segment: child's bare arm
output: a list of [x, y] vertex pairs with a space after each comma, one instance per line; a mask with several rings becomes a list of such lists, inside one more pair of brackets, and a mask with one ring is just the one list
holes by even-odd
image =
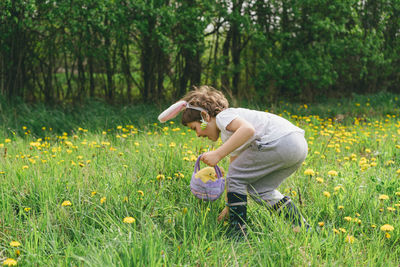
[[232, 136], [222, 145], [217, 149], [215, 151], [211, 151], [203, 154], [202, 158], [201, 158], [203, 162], [210, 166], [214, 166], [223, 158], [242, 145], [247, 141], [254, 135], [255, 131], [254, 127], [251, 124], [244, 120], [239, 118], [236, 118], [225, 128], [229, 131], [234, 132]]

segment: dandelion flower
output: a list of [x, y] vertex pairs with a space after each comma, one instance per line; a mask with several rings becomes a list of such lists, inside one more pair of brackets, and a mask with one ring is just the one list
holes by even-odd
[[328, 173], [329, 176], [338, 176], [338, 172], [334, 170], [330, 170]]
[[96, 191], [92, 191], [91, 194], [92, 197], [96, 195], [98, 193]]
[[21, 243], [17, 241], [11, 241], [10, 244], [11, 247], [17, 247], [21, 246]]
[[102, 197], [100, 200], [101, 205], [102, 204], [106, 201], [106, 197]]
[[349, 222], [353, 219], [349, 216], [345, 216], [347, 217], [344, 217], [344, 221], [345, 220]]
[[161, 174], [159, 174], [159, 176], [158, 174], [156, 178], [158, 181], [163, 180], [165, 179], [165, 175]]
[[69, 201], [67, 200], [63, 202], [62, 202], [61, 206], [65, 206], [63, 207], [67, 206], [71, 206], [73, 204]]
[[332, 195], [328, 192], [326, 191], [325, 191], [324, 190], [323, 195], [328, 198]]
[[317, 224], [321, 227], [325, 226], [324, 225], [324, 222], [320, 222]]
[[389, 198], [389, 196], [384, 194], [383, 194], [379, 196], [379, 200], [388, 200]]
[[355, 239], [356, 240], [354, 236], [347, 235], [345, 239], [346, 241], [347, 242], [351, 244], [354, 243]]
[[144, 196], [144, 192], [141, 190], [136, 191], [142, 196]]
[[336, 234], [339, 234], [341, 232], [335, 228], [333, 228], [333, 232]]
[[11, 258], [7, 258], [3, 263], [3, 266], [15, 266], [17, 265], [17, 261], [16, 260]]
[[376, 228], [376, 225], [374, 224], [371, 225], [372, 228]]
[[318, 183], [323, 183], [324, 182], [323, 178], [319, 177], [317, 177], [316, 180]]
[[380, 230], [383, 231], [387, 232], [395, 230], [394, 229], [394, 227], [388, 224], [384, 224], [386, 225], [381, 226]]
[[184, 215], [185, 214], [189, 211], [188, 210], [186, 207], [184, 208], [183, 209], [182, 211]]
[[390, 212], [392, 212], [396, 210], [395, 208], [391, 207], [387, 207], [387, 210]]
[[314, 176], [315, 174], [314, 170], [310, 169], [306, 169], [304, 172], [304, 175], [307, 175]]
[[391, 235], [387, 232], [386, 231], [385, 236], [388, 240], [389, 239], [391, 238]]
[[345, 230], [347, 229], [341, 228], [339, 228], [339, 232], [340, 231], [344, 233], [348, 232]]
[[32, 208], [26, 207], [24, 209], [25, 212], [29, 212], [31, 209]]
[[340, 205], [338, 207], [339, 211], [340, 210], [344, 209], [344, 206]]
[[131, 217], [125, 217], [123, 220], [124, 223], [132, 224], [133, 223], [136, 221], [135, 218]]

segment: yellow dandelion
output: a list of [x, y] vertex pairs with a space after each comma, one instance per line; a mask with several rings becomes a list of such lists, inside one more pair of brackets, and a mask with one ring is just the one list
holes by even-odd
[[136, 221], [135, 218], [131, 217], [125, 217], [123, 220], [124, 223], [132, 224], [133, 223]]
[[339, 211], [340, 210], [344, 209], [344, 206], [340, 205], [338, 207]]
[[344, 221], [345, 220], [349, 222], [353, 219], [349, 216], [345, 216], [347, 217], [344, 217]]
[[324, 226], [324, 222], [318, 222], [318, 224], [321, 228], [322, 227]]
[[382, 226], [381, 226], [380, 230], [383, 231], [387, 232], [395, 230], [394, 229], [394, 227], [392, 225], [386, 224]]
[[32, 208], [26, 207], [24, 209], [25, 212], [29, 212], [31, 209]]
[[385, 238], [390, 239], [391, 237], [391, 236], [387, 231], [385, 234]]
[[391, 207], [387, 207], [387, 210], [390, 212], [392, 212], [396, 210], [395, 208]]
[[310, 169], [306, 169], [304, 172], [304, 175], [307, 175], [314, 176], [315, 174], [314, 170]]
[[371, 225], [372, 228], [376, 228], [376, 225], [374, 224]]
[[92, 191], [91, 194], [92, 197], [96, 195], [98, 193], [96, 191]]
[[11, 241], [10, 244], [11, 247], [17, 247], [21, 246], [21, 243], [17, 241]]
[[10, 143], [11, 141], [11, 139], [5, 139], [4, 142], [6, 143]]
[[398, 174], [400, 174], [400, 169], [395, 172]]
[[347, 229], [341, 228], [339, 228], [339, 232], [340, 231], [344, 233], [348, 232], [345, 230]]
[[144, 196], [144, 192], [142, 190], [138, 190], [137, 193], [138, 193], [142, 196]]
[[379, 196], [379, 200], [388, 200], [389, 198], [389, 196], [384, 194], [383, 194]]
[[393, 165], [395, 162], [393, 160], [389, 160], [384, 164], [387, 166]]
[[317, 177], [316, 180], [318, 183], [323, 183], [324, 182], [323, 178], [319, 177]]
[[29, 166], [25, 165], [23, 166], [22, 167], [23, 171], [24, 170], [29, 168]]
[[17, 265], [17, 261], [16, 260], [11, 258], [7, 258], [3, 263], [3, 266], [15, 266]]
[[106, 201], [106, 197], [102, 197], [100, 200], [101, 205], [102, 204]]
[[339, 234], [341, 232], [335, 228], [333, 228], [333, 232], [336, 234]]
[[186, 207], [184, 208], [183, 209], [182, 211], [184, 215], [185, 214], [189, 211], [188, 210]]
[[174, 148], [172, 147], [176, 147], [176, 143], [175, 142], [171, 142], [169, 145], [169, 147]]
[[338, 176], [338, 172], [334, 170], [330, 170], [328, 173], [329, 176]]
[[329, 192], [325, 191], [324, 190], [323, 194], [325, 197], [330, 198], [331, 194]]
[[356, 240], [354, 236], [347, 235], [345, 239], [346, 242], [351, 244], [354, 243], [355, 239]]
[[158, 181], [163, 180], [165, 179], [165, 175], [161, 174], [159, 174], [159, 176], [158, 174], [156, 178]]
[[66, 207], [64, 206], [70, 206], [73, 204], [68, 200], [64, 201], [63, 201], [61, 205], [62, 206]]

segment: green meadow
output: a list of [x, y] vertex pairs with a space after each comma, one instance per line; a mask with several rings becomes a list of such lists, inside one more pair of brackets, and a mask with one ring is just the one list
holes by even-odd
[[[400, 258], [400, 95], [382, 94], [363, 96], [354, 95], [352, 99], [325, 100], [315, 104], [279, 102], [275, 104], [263, 103], [241, 105], [278, 114], [288, 119], [305, 130], [310, 152], [302, 167], [280, 186], [280, 191], [291, 197], [312, 226], [312, 232], [296, 231], [282, 218], [272, 215], [263, 207], [250, 201], [248, 213], [248, 237], [238, 242], [226, 236], [227, 223], [216, 221], [225, 204], [223, 198], [211, 203], [200, 201], [191, 194], [189, 185], [195, 161], [202, 152], [213, 149], [220, 144], [196, 137], [194, 132], [180, 125], [179, 119], [165, 124], [158, 123], [157, 116], [163, 107], [141, 105], [120, 107], [92, 101], [77, 107], [48, 107], [41, 105], [9, 104], [2, 99], [0, 109], [0, 263], [7, 266], [281, 266], [399, 266]], [[228, 170], [228, 162], [225, 158], [219, 165]]]

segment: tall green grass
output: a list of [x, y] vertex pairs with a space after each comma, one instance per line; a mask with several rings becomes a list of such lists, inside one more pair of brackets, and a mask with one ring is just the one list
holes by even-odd
[[[80, 108], [70, 107], [51, 108], [40, 105], [13, 104], [2, 103], [0, 138], [0, 262], [12, 257], [22, 266], [272, 266], [302, 265], [351, 266], [399, 265], [400, 201], [400, 143], [399, 96], [384, 94], [373, 96], [355, 96], [353, 101], [347, 100], [304, 105], [300, 104], [279, 103], [273, 106], [258, 104], [257, 109], [269, 110], [288, 118], [305, 130], [310, 150], [304, 166], [280, 186], [281, 192], [291, 196], [314, 229], [310, 233], [294, 231], [284, 219], [269, 214], [267, 210], [253, 202], [249, 204], [248, 237], [240, 242], [231, 239], [224, 234], [227, 226], [215, 220], [225, 204], [223, 199], [210, 203], [197, 200], [189, 190], [190, 177], [198, 154], [217, 145], [196, 137], [194, 133], [177, 123], [157, 124], [156, 118], [161, 108], [150, 106], [115, 107], [99, 102], [90, 102]], [[388, 236], [380, 229], [386, 223], [394, 227]], [[125, 217], [134, 217], [135, 223], [124, 223]], [[219, 165], [228, 170], [228, 162], [225, 158]], [[19, 241], [20, 247], [11, 247], [10, 241]], [[64, 201], [70, 201], [71, 206], [63, 206]], [[338, 114], [343, 114], [343, 119], [337, 119]], [[379, 200], [385, 194], [389, 199]]]

